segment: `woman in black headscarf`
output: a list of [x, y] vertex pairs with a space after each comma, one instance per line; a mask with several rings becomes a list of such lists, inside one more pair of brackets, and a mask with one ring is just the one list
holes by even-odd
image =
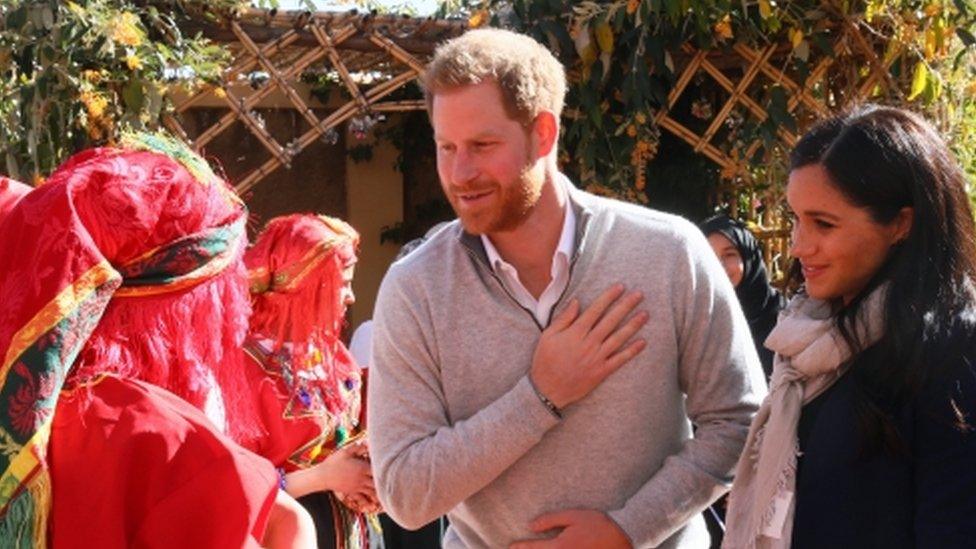
[[777, 315], [786, 303], [783, 296], [771, 286], [764, 262], [760, 244], [754, 236], [743, 224], [724, 215], [716, 215], [703, 222], [700, 226], [727, 273], [734, 287], [741, 306], [748, 321], [751, 333], [765, 373], [768, 380], [772, 370], [773, 352], [764, 347], [763, 343], [777, 321]]

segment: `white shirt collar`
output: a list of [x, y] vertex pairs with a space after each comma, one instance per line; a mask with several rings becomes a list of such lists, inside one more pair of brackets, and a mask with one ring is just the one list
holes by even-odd
[[[560, 267], [557, 264], [557, 259], [561, 259], [568, 263], [572, 256], [575, 243], [576, 220], [575, 215], [567, 197], [564, 208], [564, 218], [559, 240], [553, 258], [551, 269], [551, 273], [554, 277]], [[501, 266], [505, 265], [509, 265], [500, 255], [486, 234], [482, 234], [481, 238], [490, 264], [493, 270], [498, 271]]]

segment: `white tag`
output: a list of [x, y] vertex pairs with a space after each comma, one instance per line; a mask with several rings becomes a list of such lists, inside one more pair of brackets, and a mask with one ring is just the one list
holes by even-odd
[[782, 492], [777, 495], [773, 501], [773, 515], [769, 523], [764, 525], [760, 533], [764, 536], [776, 539], [782, 538], [783, 528], [793, 497], [793, 492]]

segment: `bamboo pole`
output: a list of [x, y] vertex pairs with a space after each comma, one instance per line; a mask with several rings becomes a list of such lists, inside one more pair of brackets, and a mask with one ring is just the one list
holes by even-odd
[[731, 95], [715, 117], [710, 125], [704, 133], [700, 141], [695, 147], [695, 153], [700, 152], [703, 147], [710, 142], [729, 114], [734, 107], [741, 102], [742, 96], [759, 73], [761, 65], [765, 64], [775, 50], [775, 46], [769, 46], [751, 65], [735, 87], [730, 91]]
[[[317, 139], [320, 134], [329, 129], [337, 126], [353, 116], [358, 110], [358, 104], [354, 101], [349, 101], [323, 120], [318, 127], [314, 127], [303, 134], [297, 141], [297, 151], [300, 152]], [[372, 88], [365, 93], [367, 99], [374, 102], [391, 93], [408, 81], [416, 77], [416, 73], [409, 71]], [[238, 194], [244, 194], [261, 180], [281, 165], [275, 158], [271, 158], [260, 167], [247, 175], [235, 188]]]
[[415, 58], [391, 40], [385, 37], [379, 35], [374, 31], [367, 33], [367, 38], [385, 51], [390, 56], [403, 63], [419, 74], [424, 73], [424, 65], [416, 60]]
[[[236, 111], [232, 110], [197, 137], [196, 141], [201, 147], [213, 139], [232, 124], [237, 118]], [[300, 72], [319, 59], [325, 53], [320, 50], [310, 50], [293, 65], [285, 74], [285, 79], [296, 78]], [[263, 99], [272, 93], [275, 88], [269, 85], [260, 88], [253, 93], [248, 95], [244, 100], [244, 110], [251, 110]], [[229, 93], [226, 89], [224, 93]]]
[[699, 50], [691, 59], [676, 83], [674, 88], [669, 92], [667, 108], [659, 110], [655, 117], [655, 122], [659, 124], [675, 104], [687, 86], [691, 81], [704, 59], [706, 54], [705, 50]]
[[329, 35], [317, 24], [310, 25], [311, 30], [321, 45], [333, 66], [339, 72], [340, 77], [353, 99], [359, 104], [361, 108], [365, 108], [367, 104], [365, 99], [340, 57]]

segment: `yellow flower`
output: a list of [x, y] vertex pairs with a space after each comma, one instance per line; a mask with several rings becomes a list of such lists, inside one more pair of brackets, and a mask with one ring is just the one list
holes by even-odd
[[614, 40], [613, 29], [608, 23], [604, 22], [596, 26], [595, 30], [595, 34], [599, 48], [603, 52], [612, 53], [614, 46]]
[[37, 173], [36, 172], [33, 176], [33, 185], [34, 187], [38, 187], [42, 185], [46, 182], [46, 178], [41, 175]]
[[143, 40], [143, 34], [139, 26], [139, 18], [134, 14], [130, 12], [124, 12], [114, 21], [111, 27], [111, 39], [116, 42], [123, 45], [133, 47], [140, 45]]
[[103, 118], [108, 105], [108, 101], [103, 95], [96, 92], [88, 91], [83, 91], [81, 94], [80, 99], [86, 108], [90, 119], [95, 120]]
[[629, 125], [626, 130], [627, 135], [630, 137], [636, 137], [637, 133], [637, 128], [633, 125]]
[[469, 28], [477, 28], [483, 25], [488, 22], [489, 16], [487, 9], [483, 9], [478, 11], [471, 15], [468, 22]]
[[218, 87], [214, 89], [214, 95], [219, 98], [223, 99], [227, 96], [226, 92], [223, 87]]
[[719, 41], [724, 41], [728, 39], [732, 39], [733, 37], [731, 18], [730, 14], [726, 14], [723, 18], [714, 25], [713, 31]]
[[639, 112], [635, 115], [635, 119], [638, 124], [642, 124], [646, 123], [646, 119], [645, 115], [641, 112]]
[[141, 58], [135, 54], [131, 54], [126, 56], [125, 61], [128, 68], [133, 71], [141, 69], [143, 66]]

